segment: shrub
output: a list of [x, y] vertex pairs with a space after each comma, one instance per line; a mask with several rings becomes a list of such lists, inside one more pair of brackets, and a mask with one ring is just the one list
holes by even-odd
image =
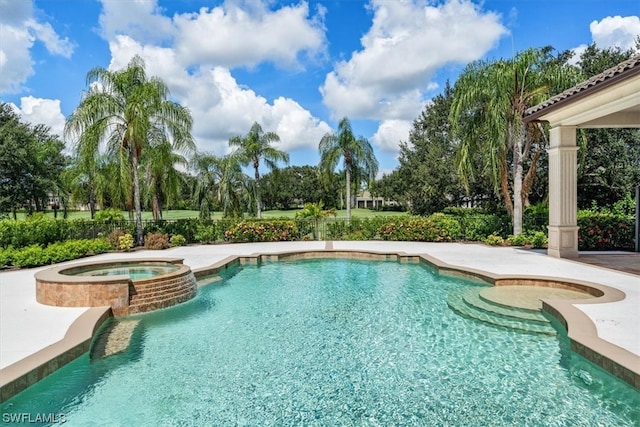
[[194, 237], [195, 241], [199, 243], [214, 243], [219, 240], [224, 240], [224, 234], [218, 231], [215, 223], [211, 223], [209, 224], [198, 224]]
[[48, 255], [40, 245], [35, 244], [15, 251], [13, 255], [13, 264], [18, 267], [23, 268], [33, 267], [48, 264], [50, 261]]
[[111, 244], [112, 248], [119, 249], [120, 249], [120, 237], [125, 236], [123, 235], [127, 234], [124, 230], [120, 229], [116, 229], [112, 231], [111, 231], [107, 237], [107, 241]]
[[509, 235], [507, 239], [506, 240], [506, 244], [510, 246], [527, 246], [532, 244], [531, 241], [531, 236], [527, 233], [522, 233], [518, 235]]
[[504, 243], [504, 239], [500, 236], [496, 234], [492, 234], [488, 236], [482, 241], [486, 244], [492, 246], [496, 246], [503, 245]]
[[185, 245], [187, 241], [186, 241], [185, 237], [180, 234], [176, 234], [171, 236], [170, 241], [170, 245], [173, 246], [183, 246]]
[[6, 247], [8, 248], [0, 248], [0, 268], [11, 266], [13, 263], [14, 249], [10, 246]]
[[124, 220], [124, 216], [121, 210], [113, 208], [106, 208], [95, 213], [94, 218], [95, 221], [100, 221], [111, 222]]
[[590, 210], [578, 211], [577, 224], [579, 227], [578, 244], [579, 250], [614, 250], [612, 249], [631, 250], [634, 248], [634, 232], [635, 226], [633, 217], [602, 212], [594, 212]]
[[166, 249], [170, 247], [168, 234], [156, 233], [150, 233], [145, 236], [145, 241], [144, 245], [145, 249], [149, 249], [156, 250]]
[[531, 246], [534, 248], [545, 248], [548, 243], [547, 233], [540, 231], [527, 231], [516, 236], [510, 235], [506, 240], [505, 244], [512, 246]]
[[534, 248], [546, 248], [548, 245], [548, 237], [546, 233], [539, 231], [534, 233], [532, 239], [531, 238], [531, 243]]
[[425, 218], [420, 217], [398, 218], [388, 222], [380, 227], [379, 232], [384, 240], [409, 241], [423, 241], [440, 242], [451, 241], [459, 237], [461, 228], [459, 223], [456, 219], [441, 213], [437, 213]]
[[294, 221], [290, 220], [274, 220], [260, 221], [242, 221], [230, 227], [224, 234], [226, 241], [233, 242], [268, 242], [296, 240], [299, 231]]
[[127, 251], [131, 249], [134, 245], [134, 240], [132, 235], [128, 233], [123, 235], [119, 236], [118, 241], [118, 249], [125, 251]]

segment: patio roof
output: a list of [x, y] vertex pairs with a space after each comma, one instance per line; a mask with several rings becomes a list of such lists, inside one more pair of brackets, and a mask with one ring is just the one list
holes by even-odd
[[640, 127], [640, 54], [611, 68], [527, 110], [523, 118], [524, 122], [541, 121], [548, 121], [552, 127], [559, 126], [572, 126], [584, 128], [621, 128]]

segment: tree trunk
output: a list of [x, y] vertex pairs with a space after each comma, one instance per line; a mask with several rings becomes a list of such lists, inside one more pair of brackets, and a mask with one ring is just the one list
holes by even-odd
[[131, 147], [132, 152], [131, 157], [133, 177], [134, 195], [134, 200], [133, 200], [135, 212], [136, 231], [137, 233], [136, 245], [140, 246], [144, 245], [143, 230], [141, 215], [141, 205], [140, 186], [138, 174], [138, 160], [135, 149], [134, 147]]
[[347, 220], [351, 220], [351, 181], [350, 164], [346, 164], [346, 196]]
[[95, 211], [96, 210], [95, 205], [95, 192], [93, 186], [91, 186], [89, 192], [89, 202], [90, 216], [92, 220], [94, 219]]
[[258, 168], [254, 161], [255, 175], [255, 193], [257, 209], [257, 218], [260, 219], [261, 217], [261, 208], [260, 187], [260, 176]]
[[518, 133], [514, 135], [513, 160], [513, 213], [513, 234], [518, 235], [522, 233], [523, 205], [522, 191], [523, 185], [523, 162], [522, 155], [524, 132], [524, 124], [518, 129]]

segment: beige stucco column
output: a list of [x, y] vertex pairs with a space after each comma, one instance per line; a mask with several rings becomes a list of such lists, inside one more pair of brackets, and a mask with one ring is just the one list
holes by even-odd
[[550, 129], [549, 168], [549, 200], [548, 255], [556, 257], [569, 258], [574, 258], [578, 256], [577, 198], [577, 161], [576, 128], [560, 126]]

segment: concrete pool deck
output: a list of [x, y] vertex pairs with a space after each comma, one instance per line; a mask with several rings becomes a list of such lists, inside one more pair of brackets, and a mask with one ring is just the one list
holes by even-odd
[[[221, 262], [232, 256], [249, 256], [257, 254], [274, 254], [285, 252], [321, 251], [325, 250], [388, 253], [402, 253], [422, 256], [465, 270], [483, 272], [490, 276], [522, 277], [529, 276], [588, 283], [616, 289], [624, 293], [624, 298], [620, 300], [593, 304], [571, 304], [587, 319], [591, 320], [599, 338], [633, 356], [640, 357], [640, 276], [588, 265], [574, 261], [552, 258], [538, 252], [508, 247], [489, 247], [477, 244], [370, 241], [296, 242], [207, 245], [179, 247], [160, 251], [143, 250], [127, 253], [110, 253], [65, 263], [69, 265], [80, 262], [135, 258], [175, 257], [184, 259], [184, 263], [195, 270]], [[45, 306], [36, 302], [36, 295], [34, 274], [51, 266], [37, 268], [0, 272], [0, 370], [1, 374], [13, 365], [52, 346], [63, 339], [76, 320], [89, 312], [89, 308], [66, 308]], [[634, 372], [640, 372], [640, 366], [631, 366]]]

